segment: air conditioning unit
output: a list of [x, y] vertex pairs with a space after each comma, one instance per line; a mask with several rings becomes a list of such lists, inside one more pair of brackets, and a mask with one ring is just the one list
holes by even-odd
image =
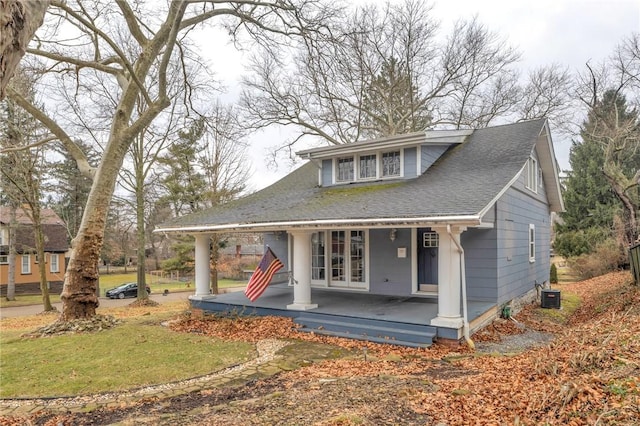
[[561, 294], [560, 290], [546, 289], [541, 290], [541, 308], [550, 308], [561, 309]]

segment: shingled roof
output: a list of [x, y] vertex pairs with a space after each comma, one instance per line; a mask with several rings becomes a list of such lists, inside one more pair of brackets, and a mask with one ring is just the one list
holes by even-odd
[[[50, 252], [65, 253], [69, 248], [66, 226], [57, 214], [51, 209], [41, 209], [41, 220], [45, 237], [45, 251]], [[18, 224], [16, 231], [16, 251], [19, 253], [27, 253], [34, 252], [35, 248], [35, 238], [33, 224], [31, 219], [25, 210], [21, 209], [17, 209], [16, 214], [16, 220]], [[0, 206], [0, 224], [4, 225], [8, 225], [10, 221], [10, 207]], [[0, 246], [0, 253], [5, 254], [8, 252], [8, 245]]]
[[[441, 222], [479, 224], [482, 215], [513, 182], [523, 168], [535, 146], [551, 150], [552, 167], [556, 167], [551, 142], [540, 144], [541, 135], [547, 140], [546, 120], [541, 119], [475, 130], [464, 143], [452, 147], [421, 176], [412, 179], [318, 187], [318, 167], [310, 161], [274, 184], [258, 192], [220, 206], [175, 219], [161, 226], [157, 231], [174, 232], [191, 232], [281, 229], [295, 227], [386, 224], [399, 226], [423, 223]], [[552, 209], [561, 210], [562, 206], [558, 188], [557, 202], [552, 201]], [[548, 173], [552, 168], [543, 166], [543, 173]]]

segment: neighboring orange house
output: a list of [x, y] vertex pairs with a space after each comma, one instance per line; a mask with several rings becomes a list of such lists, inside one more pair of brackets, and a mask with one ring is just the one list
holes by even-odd
[[[17, 253], [15, 275], [16, 293], [40, 293], [38, 260], [36, 252], [33, 223], [23, 209], [18, 209], [16, 213], [17, 228], [15, 233], [16, 237], [16, 249]], [[64, 278], [66, 266], [65, 254], [69, 248], [66, 226], [57, 214], [51, 209], [42, 209], [41, 214], [45, 237], [45, 257], [47, 280], [50, 284], [50, 289], [52, 293], [60, 292]], [[9, 259], [9, 235], [10, 211], [9, 207], [0, 207], [0, 294], [5, 295], [8, 283]]]

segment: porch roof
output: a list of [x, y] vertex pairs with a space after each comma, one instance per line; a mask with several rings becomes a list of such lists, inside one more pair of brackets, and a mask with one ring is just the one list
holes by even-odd
[[457, 223], [470, 226], [480, 224], [483, 215], [519, 175], [541, 135], [546, 137], [546, 120], [540, 119], [476, 130], [464, 142], [451, 148], [424, 173], [415, 179], [402, 179], [324, 187], [318, 187], [318, 168], [313, 162], [308, 162], [276, 183], [253, 194], [213, 208], [175, 219], [162, 225], [156, 232], [184, 232], [263, 231], [299, 228], [354, 226], [415, 226], [442, 223]]

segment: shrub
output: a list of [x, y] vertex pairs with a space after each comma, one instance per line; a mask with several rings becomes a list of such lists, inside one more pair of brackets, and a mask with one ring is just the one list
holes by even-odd
[[609, 239], [596, 246], [595, 250], [591, 253], [569, 258], [568, 263], [569, 267], [578, 275], [580, 279], [587, 279], [602, 275], [609, 272], [617, 270], [626, 262], [626, 256], [624, 251], [614, 239]]
[[550, 269], [550, 283], [553, 284], [557, 284], [558, 282], [558, 275], [557, 268], [555, 264], [556, 263], [552, 263]]
[[571, 231], [562, 232], [557, 235], [553, 245], [555, 253], [566, 258], [592, 253], [598, 245], [606, 241], [611, 232], [604, 228], [593, 227], [585, 230]]

